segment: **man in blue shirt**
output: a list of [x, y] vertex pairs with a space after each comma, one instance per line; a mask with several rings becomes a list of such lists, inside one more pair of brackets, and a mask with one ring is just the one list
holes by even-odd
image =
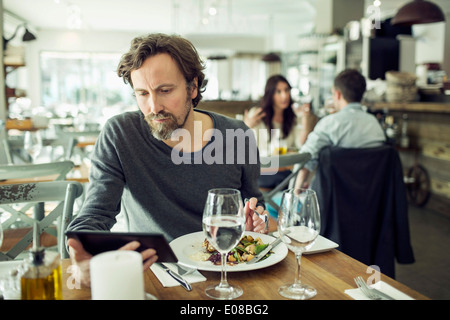
[[372, 114], [367, 113], [365, 108], [360, 104], [366, 89], [366, 83], [365, 79], [358, 71], [351, 69], [347, 69], [338, 74], [335, 79], [333, 84], [332, 93], [334, 105], [337, 112], [326, 116], [317, 123], [314, 129], [309, 135], [305, 143], [298, 152], [303, 153], [307, 152], [311, 154], [311, 159], [299, 173], [295, 184], [295, 188], [308, 187], [307, 181], [311, 171], [315, 169], [318, 163], [319, 152], [325, 147], [330, 146], [338, 146], [344, 148], [367, 148], [376, 147], [382, 145], [386, 140], [385, 134], [378, 121]]

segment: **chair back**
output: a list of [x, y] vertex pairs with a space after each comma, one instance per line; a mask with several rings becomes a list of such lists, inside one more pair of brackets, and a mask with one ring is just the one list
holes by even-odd
[[[30, 179], [48, 177], [48, 181], [56, 181], [65, 180], [68, 172], [73, 169], [74, 163], [70, 161], [62, 161], [60, 162], [56, 162], [37, 164], [9, 165], [4, 165], [0, 166], [0, 180], [19, 179]], [[19, 219], [21, 220], [28, 221], [27, 224], [31, 223], [24, 214], [33, 206], [35, 206], [37, 215], [43, 216], [43, 212], [37, 212], [42, 210], [42, 206], [31, 203], [26, 203], [19, 208], [4, 204], [5, 205], [0, 205], [0, 210], [9, 212], [11, 215], [7, 220], [3, 222], [4, 229], [8, 228]], [[14, 181], [10, 183], [21, 183], [24, 181]]]
[[[60, 126], [56, 125], [55, 129], [58, 139], [51, 144], [55, 147], [61, 145], [64, 149], [64, 153], [62, 156], [64, 160], [70, 160], [74, 154], [77, 149], [77, 145], [80, 139], [87, 138], [96, 138], [100, 135], [100, 130], [94, 129], [96, 130], [77, 131], [65, 130]], [[81, 153], [82, 157], [88, 157], [88, 154]]]
[[[83, 192], [83, 188], [80, 183], [72, 181], [52, 181], [50, 182], [44, 182], [20, 184], [0, 185], [0, 205], [7, 205], [29, 203], [51, 203], [52, 210], [41, 220], [38, 221], [30, 217], [25, 213], [19, 212], [18, 218], [32, 226], [37, 223], [39, 236], [44, 231], [53, 226], [57, 219], [56, 225], [58, 232], [58, 250], [62, 258], [67, 258], [68, 254], [66, 250], [64, 233], [72, 219], [74, 202]], [[13, 260], [29, 246], [33, 238], [33, 231], [32, 229], [6, 253], [0, 252], [0, 260]]]
[[408, 217], [408, 206], [401, 162], [397, 151], [394, 147], [387, 145], [374, 148], [354, 149], [335, 147], [329, 147], [322, 150], [319, 155], [319, 165], [310, 187], [317, 192], [321, 215], [321, 235], [339, 244], [339, 249], [354, 258], [368, 265], [378, 265], [382, 272], [392, 277], [395, 277], [395, 257], [401, 263], [414, 263], [414, 258], [410, 240]]
[[274, 201], [274, 197], [278, 195], [277, 194], [285, 189], [294, 185], [296, 177], [297, 177], [299, 170], [303, 168], [306, 163], [310, 160], [311, 156], [309, 153], [293, 153], [295, 154], [276, 155], [268, 156], [260, 158], [261, 168], [271, 168], [272, 163], [277, 163], [279, 167], [274, 169], [285, 167], [292, 167], [291, 173], [274, 188], [266, 192], [263, 192], [263, 194], [266, 204], [270, 205], [277, 213], [280, 206]]
[[60, 162], [55, 162], [36, 164], [12, 165], [0, 165], [0, 180], [6, 179], [22, 179], [58, 175], [54, 180], [64, 180], [68, 172], [73, 169], [74, 165], [73, 161], [62, 161]]

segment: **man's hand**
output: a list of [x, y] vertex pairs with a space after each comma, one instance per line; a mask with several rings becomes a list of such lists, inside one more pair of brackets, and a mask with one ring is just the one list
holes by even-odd
[[[71, 238], [66, 242], [69, 248], [69, 252], [72, 264], [76, 265], [80, 268], [81, 280], [80, 278], [81, 283], [87, 286], [90, 286], [90, 260], [93, 256], [85, 250], [80, 242], [75, 239]], [[143, 271], [147, 270], [158, 258], [154, 249], [147, 249], [143, 251], [142, 250], [141, 254], [143, 261]], [[137, 241], [133, 241], [118, 249], [121, 250], [136, 250], [141, 244]]]
[[247, 231], [251, 231], [268, 234], [268, 224], [258, 215], [265, 216], [267, 222], [269, 216], [268, 211], [261, 206], [257, 206], [257, 198], [254, 197], [247, 201], [244, 206], [245, 217], [246, 219], [245, 228]]
[[295, 187], [296, 189], [301, 188], [305, 188], [305, 189], [309, 188], [308, 178], [310, 173], [309, 169], [303, 168], [299, 171], [295, 184]]

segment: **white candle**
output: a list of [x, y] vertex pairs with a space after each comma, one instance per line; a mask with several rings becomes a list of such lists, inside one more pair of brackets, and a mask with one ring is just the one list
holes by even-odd
[[126, 250], [118, 250], [101, 253], [93, 257], [90, 262], [91, 294], [93, 300], [144, 300], [144, 282], [142, 258], [138, 252]]

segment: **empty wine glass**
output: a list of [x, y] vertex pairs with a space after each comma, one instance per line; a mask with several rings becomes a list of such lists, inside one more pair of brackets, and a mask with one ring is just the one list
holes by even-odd
[[279, 288], [279, 292], [282, 296], [293, 299], [301, 299], [299, 300], [309, 299], [315, 296], [317, 292], [313, 287], [301, 283], [301, 275], [300, 270], [302, 253], [310, 248], [314, 243], [320, 231], [320, 212], [316, 194], [313, 190], [305, 189], [289, 189], [283, 192], [278, 219], [278, 230], [283, 241], [287, 246], [296, 256], [298, 266], [295, 275], [294, 283], [285, 285]]
[[232, 286], [227, 281], [226, 269], [227, 257], [228, 252], [238, 244], [244, 233], [245, 229], [245, 217], [243, 208], [243, 204], [240, 191], [235, 189], [219, 188], [209, 190], [203, 214], [202, 224], [205, 235], [210, 244], [221, 254], [221, 280], [219, 284], [210, 286], [205, 289], [205, 294], [212, 298], [224, 300], [237, 298], [243, 294], [243, 290], [238, 286]]
[[308, 94], [304, 95], [302, 95], [299, 100], [299, 101], [302, 105], [305, 104], [310, 104], [312, 101], [312, 96]]
[[25, 132], [24, 143], [24, 150], [31, 156], [32, 162], [35, 162], [37, 158], [41, 152], [43, 147], [42, 139], [39, 131], [27, 131]]

